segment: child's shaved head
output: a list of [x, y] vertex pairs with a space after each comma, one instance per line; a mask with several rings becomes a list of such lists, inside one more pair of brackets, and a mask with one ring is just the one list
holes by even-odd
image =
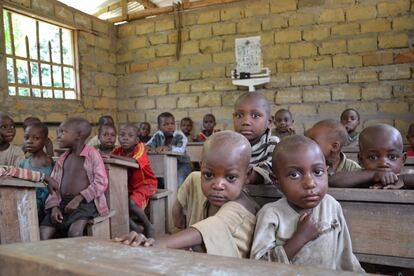
[[74, 129], [78, 132], [80, 133], [80, 137], [84, 140], [86, 140], [89, 136], [91, 133], [92, 128], [91, 125], [86, 119], [78, 117], [73, 117], [75, 118], [69, 118], [62, 123], [66, 125], [66, 126]]
[[385, 124], [380, 124], [367, 127], [360, 133], [359, 139], [359, 143], [360, 151], [363, 151], [368, 144], [372, 145], [372, 142], [380, 138], [385, 139], [394, 145], [398, 149], [402, 151], [403, 149], [403, 140], [400, 132], [395, 128], [389, 125]]
[[331, 141], [339, 141], [341, 147], [345, 144], [348, 138], [348, 134], [345, 128], [339, 121], [331, 119], [326, 119], [328, 120], [323, 120], [318, 122], [312, 126], [312, 128], [306, 131], [306, 136], [307, 136], [313, 139], [315, 135], [313, 134], [316, 132], [321, 133], [325, 136]]
[[325, 157], [317, 143], [311, 139], [305, 136], [299, 135], [293, 135], [281, 140], [281, 142], [277, 144], [273, 152], [272, 157], [272, 171], [276, 173], [278, 164], [281, 160], [281, 158], [286, 156], [298, 154], [303, 152], [305, 148], [311, 147], [319, 153], [324, 163], [325, 163]]
[[248, 101], [253, 101], [258, 102], [262, 105], [264, 113], [267, 115], [267, 119], [271, 117], [271, 110], [270, 105], [266, 97], [262, 94], [258, 92], [247, 92], [243, 94], [236, 100], [235, 107], [236, 109], [240, 104], [241, 102]]
[[120, 129], [124, 129], [129, 128], [133, 129], [137, 135], [138, 137], [139, 129], [136, 124], [131, 123], [127, 123], [122, 125], [121, 125]]
[[212, 135], [204, 142], [202, 156], [202, 161], [208, 158], [209, 154], [214, 154], [218, 152], [221, 152], [230, 159], [234, 156], [238, 156], [236, 159], [242, 160], [246, 167], [247, 168], [249, 164], [251, 155], [251, 147], [249, 141], [242, 135], [236, 132], [232, 131], [221, 131]]

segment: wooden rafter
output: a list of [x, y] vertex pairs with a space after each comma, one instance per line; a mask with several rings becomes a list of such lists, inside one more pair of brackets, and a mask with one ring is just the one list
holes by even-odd
[[[106, 7], [101, 9], [97, 12], [93, 14], [94, 16], [98, 17], [103, 14], [107, 12], [112, 11], [119, 8], [124, 9], [124, 3], [125, 1], [127, 5], [129, 3], [127, 2], [132, 2], [132, 0], [122, 0], [110, 5], [109, 5]], [[145, 9], [154, 9], [159, 7], [151, 1], [149, 0], [134, 0], [137, 2], [142, 5]]]
[[137, 2], [138, 2], [142, 5], [143, 5], [145, 9], [159, 8], [158, 7], [158, 6], [151, 1], [149, 0], [137, 0]]
[[[164, 14], [173, 13], [174, 11], [173, 6], [167, 6], [169, 7], [152, 8], [141, 11], [135, 12], [128, 15], [128, 21], [146, 18], [146, 17], [159, 15]], [[194, 2], [184, 1], [184, 9], [188, 10], [189, 9], [194, 9], [201, 8], [213, 5], [230, 3], [244, 1], [242, 0], [201, 0]], [[117, 17], [111, 18], [106, 21], [114, 23], [120, 22], [124, 20], [121, 15]]]

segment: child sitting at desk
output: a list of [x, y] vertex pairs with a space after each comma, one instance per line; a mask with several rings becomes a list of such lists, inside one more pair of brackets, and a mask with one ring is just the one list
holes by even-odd
[[340, 117], [341, 124], [345, 127], [348, 134], [348, 138], [346, 144], [345, 142], [345, 146], [358, 146], [358, 141], [359, 133], [356, 129], [360, 123], [360, 116], [358, 112], [354, 109], [352, 108], [348, 108], [343, 111]]
[[117, 136], [117, 134], [116, 129], [114, 125], [100, 125], [99, 128], [98, 132], [99, 144], [94, 147], [100, 152], [102, 156], [108, 156], [115, 148], [115, 143]]
[[[137, 133], [138, 130], [135, 124], [126, 124], [121, 127], [120, 130], [119, 138], [121, 146], [117, 148], [112, 152], [111, 157], [117, 158], [136, 163], [139, 165], [139, 168], [128, 168], [128, 189], [129, 199], [130, 225], [133, 230], [139, 232], [144, 232], [147, 237], [154, 237], [155, 229], [146, 215], [144, 211], [148, 203], [151, 196], [157, 192], [157, 180], [152, 170], [144, 144], [140, 142]], [[134, 221], [131, 217], [135, 217], [138, 218], [139, 223], [143, 223], [144, 229]]]
[[[329, 119], [318, 122], [314, 125], [310, 129], [305, 132], [306, 136], [310, 138], [316, 142], [320, 147], [323, 153], [326, 160], [326, 164], [328, 165], [328, 172], [329, 178], [339, 172], [348, 172], [361, 169], [360, 167], [355, 161], [348, 159], [342, 151], [342, 146], [346, 143], [348, 135], [344, 126], [336, 120]], [[329, 179], [329, 183], [331, 186], [331, 179]], [[339, 181], [342, 179], [336, 179]]]
[[294, 131], [293, 124], [294, 122], [293, 117], [290, 111], [286, 109], [279, 109], [275, 114], [273, 120], [275, 127], [272, 131], [272, 135], [279, 137], [281, 139], [285, 137], [290, 136], [295, 134], [295, 129]]
[[250, 163], [253, 167], [253, 172], [249, 179], [248, 184], [271, 184], [271, 180], [269, 176], [271, 172], [271, 161], [273, 149], [280, 139], [275, 136], [271, 136], [270, 126], [272, 122], [270, 112], [270, 105], [267, 99], [261, 94], [257, 92], [246, 92], [237, 99], [235, 104], [233, 118], [234, 130], [248, 139], [252, 148]]
[[151, 135], [150, 137], [151, 129], [151, 125], [147, 122], [141, 122], [139, 125], [138, 134], [139, 132], [139, 137], [140, 141], [144, 143], [144, 144], [148, 142], [152, 137]]
[[365, 187], [391, 189], [406, 188], [414, 188], [414, 174], [413, 170], [405, 169], [403, 167], [406, 157], [403, 151], [403, 140], [400, 132], [392, 126], [383, 124], [366, 127], [360, 134], [359, 139], [359, 153], [358, 158], [364, 170], [355, 171], [345, 176], [341, 174], [334, 177], [343, 178], [341, 187]]
[[406, 155], [409, 157], [414, 157], [414, 123], [410, 124], [407, 135], [406, 137], [408, 142], [410, 146], [411, 147], [407, 150]]
[[[99, 126], [107, 125], [111, 125], [115, 127], [114, 119], [109, 115], [104, 115], [99, 118], [98, 123]], [[94, 147], [99, 146], [100, 142], [99, 139], [99, 135], [94, 135], [87, 143], [87, 145]], [[118, 140], [116, 137], [115, 142], [115, 146], [119, 146]]]
[[[53, 144], [52, 140], [48, 137], [47, 136], [47, 140], [45, 144], [44, 150], [48, 156], [53, 157], [54, 155]], [[28, 117], [24, 119], [23, 124], [23, 130], [25, 131], [28, 126], [34, 123], [41, 123], [41, 121], [39, 118], [35, 117]], [[25, 154], [27, 152], [24, 147], [24, 144], [22, 148]]]
[[215, 129], [216, 124], [216, 120], [214, 115], [212, 114], [205, 114], [203, 118], [203, 128], [201, 132], [198, 135], [196, 139], [197, 142], [203, 142], [210, 136], [214, 133], [215, 133], [221, 130], [217, 129]]
[[23, 152], [21, 148], [12, 144], [11, 143], [15, 136], [16, 131], [13, 119], [10, 116], [0, 112], [0, 165], [13, 166], [19, 166], [21, 160], [25, 158]]
[[[18, 167], [22, 168], [40, 172], [48, 176], [50, 176], [53, 169], [53, 162], [50, 156], [47, 155], [43, 150], [48, 141], [48, 129], [46, 125], [40, 122], [34, 122], [25, 127], [24, 138], [24, 147], [27, 152], [31, 154], [28, 158], [21, 161]], [[45, 201], [49, 194], [47, 187], [42, 187], [44, 188], [36, 187], [36, 193], [37, 209], [39, 221], [40, 223], [42, 221], [45, 215], [44, 209]]]
[[167, 112], [162, 112], [164, 113], [159, 114], [157, 120], [159, 129], [146, 144], [149, 152], [161, 153], [166, 151], [170, 151], [185, 154], [177, 159], [177, 165], [178, 185], [181, 185], [185, 179], [191, 171], [190, 162], [189, 157], [185, 155], [186, 148], [188, 141], [185, 135], [180, 130], [176, 130], [175, 119], [171, 113]]
[[296, 135], [284, 139], [277, 145], [273, 154], [272, 165], [275, 178], [275, 184], [279, 185], [284, 195], [283, 199], [267, 204], [258, 212], [257, 221], [250, 258], [291, 264], [309, 265], [338, 270], [363, 271], [357, 259], [353, 253], [351, 241], [347, 226], [340, 204], [332, 197], [326, 193], [328, 189], [328, 175], [324, 155], [318, 145], [307, 137]]
[[57, 142], [60, 148], [68, 148], [69, 150], [63, 153], [56, 162], [51, 177], [55, 179], [60, 185], [60, 193], [50, 194], [46, 201], [45, 208], [48, 212], [41, 223], [40, 230], [40, 238], [43, 240], [52, 238], [56, 231], [61, 232], [67, 232], [68, 237], [73, 237], [82, 236], [86, 225], [89, 220], [99, 215], [104, 216], [109, 212], [104, 192], [105, 192], [108, 186], [108, 179], [105, 167], [102, 159], [98, 151], [94, 148], [85, 144], [85, 141], [91, 132], [91, 125], [87, 120], [80, 118], [69, 118], [60, 124], [58, 132]]
[[192, 142], [196, 140], [192, 136], [193, 124], [193, 120], [189, 117], [185, 117], [181, 119], [180, 124], [180, 129], [184, 134], [187, 138], [188, 142]]
[[[249, 165], [251, 150], [249, 143], [243, 136], [231, 131], [224, 131], [214, 134], [204, 143], [201, 164], [201, 172], [193, 172], [187, 179], [185, 184], [180, 189], [179, 193], [186, 193], [187, 189], [193, 189], [198, 191], [187, 195], [188, 206], [196, 205], [200, 206], [197, 216], [201, 218], [188, 228], [172, 235], [161, 238], [157, 240], [150, 239], [133, 232], [128, 236], [115, 240], [134, 246], [140, 245], [184, 249], [196, 246], [203, 246], [207, 254], [236, 257], [248, 257], [250, 249], [252, 235], [254, 230], [256, 209], [254, 203], [241, 190], [246, 183], [249, 175], [252, 171]], [[194, 173], [197, 177], [191, 177]]]

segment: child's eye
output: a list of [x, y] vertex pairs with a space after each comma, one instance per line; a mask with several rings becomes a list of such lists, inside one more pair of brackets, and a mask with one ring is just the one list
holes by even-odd
[[315, 176], [323, 176], [324, 174], [324, 170], [320, 169], [316, 169], [314, 172]]
[[229, 182], [233, 182], [237, 180], [237, 177], [234, 175], [229, 175], [226, 177]]
[[370, 155], [369, 154], [368, 159], [372, 161], [378, 160], [378, 156], [376, 155]]
[[256, 113], [252, 113], [251, 117], [252, 115], [252, 118], [259, 118], [260, 116], [260, 114]]
[[293, 171], [289, 173], [289, 177], [293, 179], [298, 179], [300, 175], [299, 172], [295, 171]]
[[212, 179], [213, 175], [211, 172], [204, 172], [203, 175], [204, 178], [208, 180]]
[[388, 154], [388, 159], [392, 161], [394, 161], [398, 159], [398, 156], [394, 154], [390, 154], [389, 156]]
[[242, 113], [234, 113], [234, 117], [239, 119], [243, 117]]

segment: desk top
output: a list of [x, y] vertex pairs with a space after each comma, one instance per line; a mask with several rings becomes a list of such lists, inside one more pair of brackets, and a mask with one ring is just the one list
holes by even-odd
[[135, 168], [139, 168], [139, 165], [135, 162], [136, 163], [128, 161], [115, 158], [110, 158], [108, 159], [103, 159], [104, 163], [107, 164], [112, 164], [126, 167]]
[[208, 275], [272, 275], [276, 273], [292, 275], [306, 274], [323, 275], [353, 275], [348, 272], [333, 271], [311, 267], [291, 265], [225, 257], [221, 257], [198, 253], [187, 252], [182, 250], [147, 248], [139, 247], [135, 248], [108, 241], [101, 241], [88, 237], [81, 238], [61, 239], [33, 243], [4, 245], [0, 246], [0, 266], [5, 275], [19, 275], [24, 271], [30, 271], [30, 275], [128, 275], [197, 275], [201, 274]]
[[25, 187], [30, 187], [34, 188], [39, 187], [45, 187], [45, 185], [43, 183], [39, 182], [35, 182], [19, 179], [7, 176], [0, 176], [0, 187], [4, 186], [11, 187], [20, 187], [24, 188]]
[[162, 155], [175, 156], [179, 157], [177, 156], [182, 156], [185, 154], [176, 152], [169, 151], [165, 151], [161, 153], [149, 152], [148, 151], [148, 155]]

